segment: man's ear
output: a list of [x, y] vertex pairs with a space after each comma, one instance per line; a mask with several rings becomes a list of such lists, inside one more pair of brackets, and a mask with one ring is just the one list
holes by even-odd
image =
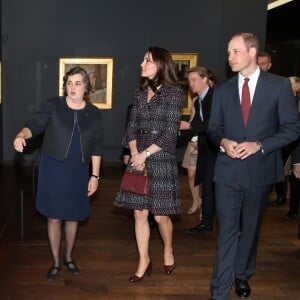
[[271, 70], [272, 64], [273, 63], [269, 63], [268, 71], [270, 68]]
[[257, 54], [257, 49], [255, 47], [251, 47], [249, 50], [249, 52], [250, 56], [255, 57]]

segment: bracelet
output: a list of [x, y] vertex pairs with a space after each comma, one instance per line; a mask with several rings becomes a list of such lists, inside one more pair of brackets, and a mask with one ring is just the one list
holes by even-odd
[[151, 156], [151, 152], [147, 149], [145, 150], [146, 154], [146, 158], [150, 157]]
[[92, 174], [91, 177], [93, 177], [97, 179], [99, 182], [100, 178], [100, 177], [96, 175]]

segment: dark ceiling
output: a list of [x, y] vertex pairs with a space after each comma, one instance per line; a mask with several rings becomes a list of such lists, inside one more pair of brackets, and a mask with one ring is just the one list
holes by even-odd
[[300, 0], [295, 0], [288, 3], [270, 10], [268, 11], [267, 20], [267, 28], [266, 43], [271, 44], [278, 43], [291, 40], [300, 39]]

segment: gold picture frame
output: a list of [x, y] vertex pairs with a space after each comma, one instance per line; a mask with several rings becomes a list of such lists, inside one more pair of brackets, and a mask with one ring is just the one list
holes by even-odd
[[187, 76], [187, 70], [192, 67], [197, 66], [198, 60], [198, 53], [171, 53], [173, 61], [175, 62], [176, 66], [176, 70], [178, 79], [184, 91], [185, 91], [186, 97], [184, 101], [183, 111], [183, 115], [190, 115], [192, 106], [192, 100], [193, 96], [190, 94]]
[[64, 75], [72, 68], [76, 66], [84, 68], [87, 72], [89, 76], [91, 85], [92, 85], [92, 90], [89, 96], [90, 102], [96, 106], [100, 109], [112, 109], [112, 91], [113, 69], [113, 58], [59, 58], [59, 95], [62, 96], [63, 94], [63, 87], [62, 89]]

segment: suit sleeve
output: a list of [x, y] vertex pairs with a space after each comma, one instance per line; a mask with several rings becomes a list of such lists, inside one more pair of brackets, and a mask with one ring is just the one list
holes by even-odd
[[213, 94], [211, 112], [209, 121], [208, 126], [208, 133], [210, 138], [217, 148], [220, 146], [220, 142], [224, 137], [224, 127], [223, 123], [224, 123], [220, 98], [220, 93], [218, 87], [216, 87]]
[[300, 121], [299, 114], [293, 93], [291, 87], [291, 85], [288, 79], [284, 78], [280, 83], [280, 89], [278, 97], [278, 129], [274, 135], [262, 139], [261, 142], [262, 142], [265, 154], [267, 154], [273, 151], [277, 150], [290, 143], [298, 139], [300, 135]]

